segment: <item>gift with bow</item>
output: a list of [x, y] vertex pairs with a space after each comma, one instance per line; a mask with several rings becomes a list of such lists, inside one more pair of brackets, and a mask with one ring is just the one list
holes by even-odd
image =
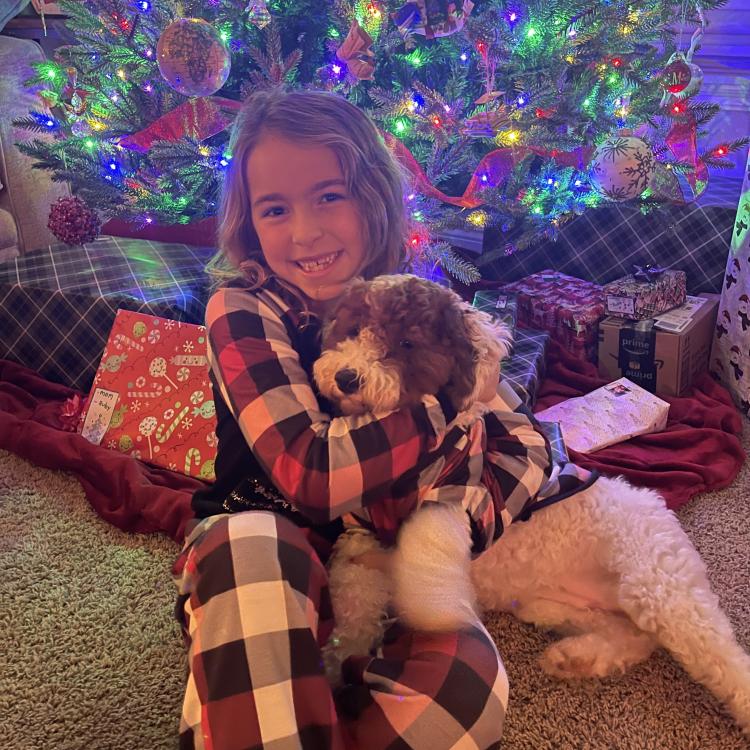
[[633, 277], [638, 280], [650, 283], [656, 281], [665, 273], [666, 269], [649, 263], [643, 265], [633, 264]]
[[681, 270], [665, 269], [653, 264], [633, 265], [634, 273], [606, 284], [604, 288], [605, 310], [607, 315], [629, 319], [640, 320], [647, 319], [685, 303], [686, 299], [686, 273]]

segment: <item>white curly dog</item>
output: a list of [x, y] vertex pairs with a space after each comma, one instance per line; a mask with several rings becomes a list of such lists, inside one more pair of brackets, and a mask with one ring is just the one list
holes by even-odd
[[[352, 530], [340, 538], [331, 563], [331, 590], [337, 626], [326, 656], [333, 668], [348, 655], [367, 652], [383, 632], [383, 621], [391, 608], [412, 627], [433, 630], [455, 627], [476, 617], [476, 607], [510, 612], [523, 621], [564, 635], [545, 650], [540, 661], [547, 673], [563, 678], [600, 677], [620, 672], [645, 659], [658, 647], [666, 648], [694, 679], [705, 686], [724, 704], [746, 734], [750, 734], [750, 658], [737, 641], [731, 625], [710, 586], [703, 561], [676, 519], [657, 492], [633, 487], [621, 478], [599, 478], [588, 489], [533, 513], [529, 521], [512, 523], [490, 550], [471, 563], [467, 515], [454, 507], [422, 507], [402, 525], [390, 574], [351, 563], [354, 556], [380, 546], [371, 534]], [[479, 383], [492, 368], [491, 358], [506, 354], [510, 334], [444, 287], [414, 276], [401, 275], [354, 282], [338, 304], [323, 332], [323, 353], [313, 370], [320, 392], [348, 414], [383, 411], [419, 401], [422, 396], [444, 389], [468, 420], [482, 412], [471, 405]]]

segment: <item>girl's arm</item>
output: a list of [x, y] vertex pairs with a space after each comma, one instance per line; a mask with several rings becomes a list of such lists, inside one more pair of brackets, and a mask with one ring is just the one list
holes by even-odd
[[361, 507], [390, 497], [393, 482], [417, 463], [421, 455], [438, 447], [446, 435], [446, 416], [435, 398], [409, 409], [400, 409], [378, 417], [370, 414], [332, 418], [321, 410], [308, 378], [279, 314], [258, 296], [241, 289], [225, 288], [217, 291], [209, 301], [206, 314], [209, 361], [222, 396], [239, 425], [248, 444], [276, 486], [297, 509], [315, 523], [323, 523]]
[[503, 499], [505, 508], [513, 518], [517, 517], [545, 484], [552, 470], [551, 458], [547, 439], [535, 426], [535, 421], [531, 413], [506, 381], [500, 380], [496, 395], [488, 404], [489, 410], [484, 417], [487, 433], [487, 447], [485, 453], [485, 461], [492, 471]]

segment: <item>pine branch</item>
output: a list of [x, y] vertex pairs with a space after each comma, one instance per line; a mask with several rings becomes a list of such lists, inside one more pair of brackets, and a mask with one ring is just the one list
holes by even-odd
[[[231, 39], [232, 69], [222, 94], [240, 100], [257, 88], [276, 86], [327, 88], [341, 94], [402, 140], [434, 184], [450, 195], [460, 195], [483, 156], [499, 147], [536, 147], [546, 153], [596, 143], [620, 127], [645, 122], [653, 129], [646, 138], [661, 160], [673, 158], [664, 141], [675, 120], [658, 109], [662, 91], [656, 72], [663, 68], [675, 45], [674, 19], [683, 7], [672, 0], [527, 0], [516, 23], [509, 22], [510, 0], [477, 0], [462, 32], [430, 40], [410, 29], [403, 36], [388, 14], [403, 7], [403, 0], [376, 0], [383, 17], [379, 24], [370, 19], [367, 0], [268, 0], [273, 22], [262, 30], [247, 20], [244, 0], [153, 0], [147, 13], [133, 0], [64, 0], [77, 44], [62, 47], [30, 83], [54, 109], [54, 121], [60, 123], [56, 141], [24, 144], [33, 161], [53, 174], [53, 179], [67, 179], [99, 209], [143, 221], [184, 222], [213, 212], [223, 169], [216, 164], [229, 135], [223, 131], [205, 142], [156, 143], [147, 153], [117, 151], [116, 138], [137, 132], [186, 100], [160, 77], [152, 52], [165, 26], [178, 17], [201, 17]], [[525, 156], [502, 179], [482, 192], [489, 227], [499, 227], [512, 250], [522, 249], [545, 237], [554, 238], [562, 225], [595, 203], [570, 186], [580, 173], [543, 156]], [[374, 81], [322, 80], [318, 71], [329, 65], [355, 17], [371, 32], [377, 62]], [[434, 237], [441, 227], [465, 227], [466, 213], [417, 193], [409, 207], [422, 212], [425, 229]], [[508, 121], [494, 128], [505, 134], [498, 145], [490, 138], [467, 138], [463, 132], [466, 119], [482, 112], [495, 113], [501, 109]], [[90, 138], [73, 137], [69, 114], [74, 80], [86, 103], [82, 117], [95, 125]], [[717, 113], [715, 105], [686, 101], [699, 130]], [[737, 151], [744, 146], [737, 144], [704, 149], [705, 164], [721, 169], [730, 162], [716, 150]], [[32, 114], [16, 123], [34, 136], [48, 128]], [[489, 91], [506, 92], [495, 101], [478, 107], [476, 98]], [[685, 19], [695, 18], [697, 0], [685, 0]], [[704, 11], [721, 5], [727, 0], [699, 0]], [[619, 115], [617, 98], [628, 98], [628, 116]], [[417, 94], [425, 105], [413, 111], [406, 106]], [[613, 78], [610, 62], [615, 55], [624, 60]], [[110, 158], [120, 165], [111, 175], [105, 169]], [[671, 161], [672, 169], [686, 172], [691, 166]], [[511, 130], [516, 131], [518, 142], [503, 140]], [[445, 254], [445, 264], [464, 260]], [[546, 189], [549, 177], [560, 187]]]
[[455, 252], [448, 242], [439, 242], [425, 246], [424, 253], [429, 260], [439, 263], [441, 267], [455, 278], [465, 284], [470, 284], [475, 283], [481, 279], [481, 274], [476, 266]]
[[39, 134], [49, 132], [50, 128], [38, 120], [31, 116], [26, 116], [19, 118], [12, 119], [12, 125], [19, 128]]
[[704, 151], [698, 157], [706, 166], [721, 169], [728, 169], [733, 167], [734, 163], [726, 158], [729, 154], [742, 150], [750, 144], [750, 136], [745, 136], [726, 143], [720, 144]]
[[287, 56], [283, 54], [280, 31], [277, 23], [273, 21], [264, 29], [265, 51], [254, 45], [250, 45], [248, 49], [250, 57], [258, 67], [259, 71], [253, 71], [252, 81], [254, 89], [280, 85], [284, 83], [293, 81], [302, 57], [302, 51], [298, 48], [294, 50]]
[[720, 105], [709, 102], [695, 102], [690, 100], [687, 111], [695, 117], [697, 125], [701, 125], [710, 121], [720, 110]]
[[717, 157], [707, 156], [700, 158], [700, 161], [704, 163], [706, 166], [717, 169], [724, 170], [732, 169], [734, 165], [731, 161]]

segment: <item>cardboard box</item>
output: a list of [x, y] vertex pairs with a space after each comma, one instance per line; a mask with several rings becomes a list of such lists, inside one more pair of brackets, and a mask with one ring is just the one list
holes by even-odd
[[718, 295], [706, 294], [699, 297], [688, 297], [686, 305], [648, 320], [631, 321], [610, 317], [604, 319], [599, 326], [599, 374], [611, 380], [624, 376], [653, 393], [677, 397], [684, 393], [698, 375], [707, 370], [719, 299]]

